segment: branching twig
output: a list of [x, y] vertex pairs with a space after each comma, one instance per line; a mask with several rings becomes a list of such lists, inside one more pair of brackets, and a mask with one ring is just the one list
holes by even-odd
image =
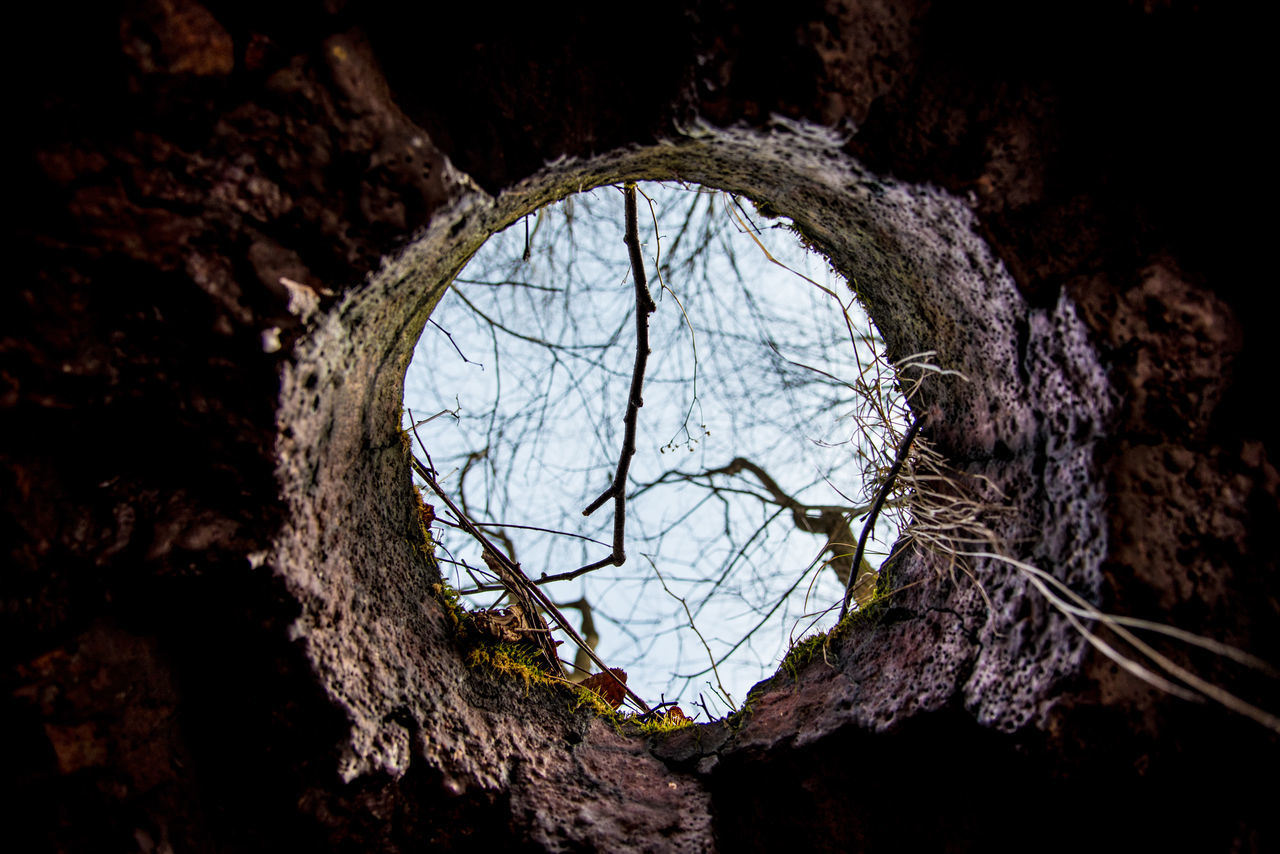
[[721, 680], [716, 661], [708, 643], [695, 624], [694, 617], [685, 599], [671, 591], [656, 564], [649, 556], [645, 555], [659, 580], [664, 591], [672, 598], [680, 603], [688, 620], [688, 624], [690, 628], [698, 638], [706, 651], [710, 665], [720, 691], [729, 701], [730, 707], [734, 705], [731, 694], [725, 689]]
[[[849, 521], [868, 512], [873, 505], [851, 506], [806, 504], [789, 494], [758, 464], [742, 457], [736, 457], [726, 465], [696, 473], [666, 471], [658, 480], [646, 485], [636, 492], [633, 497], [658, 484], [679, 481], [692, 483], [705, 478], [708, 482], [707, 488], [716, 494], [737, 492], [754, 498], [765, 504], [773, 504], [791, 513], [794, 526], [801, 531], [825, 536], [827, 541], [822, 550], [831, 554], [827, 562], [844, 587], [850, 584], [850, 575], [855, 565], [848, 550], [852, 547], [853, 536]], [[770, 495], [766, 496], [751, 491], [716, 486], [710, 482], [713, 475], [738, 476], [744, 471], [753, 475]], [[874, 577], [875, 572], [864, 559], [858, 566], [857, 579], [852, 583], [865, 585], [867, 577]]]
[[613, 550], [607, 558], [580, 568], [575, 574], [580, 574], [611, 564], [620, 567], [626, 560], [624, 539], [626, 504], [626, 481], [631, 459], [635, 452], [638, 409], [643, 405], [642, 390], [649, 351], [648, 335], [650, 314], [657, 309], [649, 291], [639, 242], [636, 191], [634, 182], [625, 185], [626, 244], [629, 250], [636, 294], [636, 356], [624, 421], [625, 433], [616, 471], [611, 485], [582, 512], [588, 517], [612, 498], [614, 502], [614, 525]]

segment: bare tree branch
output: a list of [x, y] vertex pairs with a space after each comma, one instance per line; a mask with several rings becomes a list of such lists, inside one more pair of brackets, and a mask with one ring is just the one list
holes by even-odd
[[639, 408], [643, 406], [642, 391], [649, 350], [649, 315], [657, 309], [648, 288], [638, 233], [636, 185], [628, 182], [625, 187], [626, 242], [630, 255], [636, 295], [636, 355], [624, 421], [625, 431], [616, 471], [611, 485], [583, 511], [583, 516], [590, 516], [611, 497], [614, 501], [614, 525], [613, 550], [608, 558], [578, 569], [578, 575], [609, 564], [621, 566], [625, 561], [626, 481], [631, 459], [635, 452], [636, 434]]
[[[595, 653], [593, 648], [573, 630], [561, 612], [523, 573], [519, 566], [502, 552], [474, 525], [441, 488], [425, 465], [411, 456], [411, 465], [416, 474], [440, 497], [473, 537], [483, 545], [487, 565], [499, 575], [513, 600], [520, 604], [529, 619], [535, 621], [535, 629], [539, 623], [544, 631], [535, 632], [534, 636], [544, 656], [548, 657], [553, 674], [563, 679], [565, 675], [546, 625], [539, 613], [539, 607], [553, 616], [562, 631], [600, 667], [602, 672], [608, 673], [642, 711], [651, 712], [650, 707], [622, 681], [616, 677], [608, 667]], [[425, 446], [414, 429], [415, 438], [425, 453]]]
[[[830, 553], [827, 563], [836, 575], [844, 589], [850, 586], [850, 575], [855, 564], [853, 534], [849, 521], [868, 512], [872, 505], [852, 506], [805, 504], [787, 493], [759, 464], [738, 456], [724, 466], [695, 473], [669, 471], [656, 481], [637, 490], [638, 494], [657, 484], [679, 480], [692, 483], [707, 479], [706, 487], [715, 492], [735, 492], [753, 497], [763, 502], [772, 503], [789, 512], [795, 527], [800, 531], [826, 536], [823, 551]], [[769, 493], [769, 498], [747, 490], [735, 490], [709, 483], [714, 475], [736, 476], [745, 471], [754, 476]], [[854, 599], [860, 603], [868, 599], [876, 577], [876, 570], [861, 556], [857, 562], [858, 572], [852, 583], [856, 591]]]
[[[703, 189], [644, 185], [619, 187], [626, 216], [617, 216], [615, 188], [572, 197], [494, 239], [458, 279], [439, 319], [458, 338], [452, 347], [443, 334], [424, 338], [416, 383], [430, 412], [459, 392], [467, 410], [454, 425], [436, 425], [428, 439], [441, 468], [425, 458], [430, 476], [453, 492], [464, 517], [456, 525], [481, 547], [450, 542], [461, 558], [453, 580], [466, 596], [522, 589], [555, 632], [558, 618], [532, 592], [593, 603], [580, 631], [607, 625], [608, 657], [648, 681], [702, 668], [675, 659], [705, 650], [724, 681], [712, 694], [726, 694], [772, 658], [773, 629], [761, 618], [790, 621], [814, 594], [838, 611], [835, 579], [860, 602], [878, 577], [855, 547], [854, 519], [871, 509], [862, 484], [884, 479], [895, 445], [911, 420], [896, 396], [899, 378], [874, 351], [877, 335], [852, 308], [851, 292], [814, 271], [802, 250], [758, 243], [774, 233], [735, 198]], [[661, 450], [735, 457], [719, 469], [701, 455], [693, 467], [637, 453], [665, 439], [645, 435], [652, 417], [655, 432], [674, 436]], [[586, 494], [588, 515], [613, 500], [613, 518], [583, 524], [577, 542], [565, 538]], [[676, 299], [680, 312], [669, 326], [649, 317], [660, 288]], [[650, 205], [653, 234], [642, 247], [635, 209], [642, 194]], [[654, 560], [654, 572], [608, 571], [626, 562], [628, 550]], [[504, 579], [506, 561], [517, 567], [514, 537], [527, 564], [548, 570]], [[557, 596], [544, 585], [582, 577], [580, 592]], [[458, 360], [456, 352], [488, 351], [483, 372]], [[695, 617], [705, 633], [703, 647], [680, 640]], [[785, 269], [807, 281], [793, 290], [769, 271]], [[631, 381], [624, 414], [616, 412], [616, 385]], [[896, 491], [883, 502], [881, 516], [900, 516]], [[487, 535], [496, 569], [485, 569], [486, 543], [474, 534]], [[646, 401], [653, 410], [639, 426], [638, 409]], [[592, 667], [580, 645], [574, 664]], [[457, 487], [441, 475], [461, 469]], [[805, 541], [822, 535], [818, 552]], [[484, 483], [465, 480], [479, 469]]]

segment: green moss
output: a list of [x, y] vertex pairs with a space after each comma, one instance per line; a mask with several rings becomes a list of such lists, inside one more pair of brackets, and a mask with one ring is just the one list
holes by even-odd
[[800, 671], [813, 660], [820, 657], [826, 658], [833, 643], [858, 628], [878, 625], [887, 613], [892, 594], [891, 588], [893, 568], [887, 561], [881, 568], [872, 597], [865, 603], [853, 610], [849, 611], [840, 623], [827, 632], [813, 635], [803, 639], [792, 645], [781, 662], [778, 673], [785, 673], [793, 680], [798, 681]]
[[554, 685], [563, 684], [547, 672], [540, 664], [539, 654], [528, 645], [508, 642], [491, 643], [485, 642], [474, 645], [467, 655], [467, 666], [474, 668], [484, 668], [507, 677], [518, 677], [524, 684], [527, 692], [532, 685]]
[[460, 635], [466, 635], [471, 628], [472, 620], [469, 613], [462, 607], [458, 592], [445, 581], [441, 580], [430, 586], [431, 590], [439, 602], [443, 605], [453, 624], [455, 631]]
[[879, 571], [876, 585], [872, 597], [855, 610], [851, 610], [830, 634], [834, 637], [838, 633], [842, 635], [854, 628], [879, 624], [887, 613], [893, 590], [893, 578], [895, 574], [897, 557], [883, 563]]
[[732, 729], [736, 730], [741, 728], [753, 713], [753, 708], [757, 699], [764, 694], [766, 689], [760, 686], [768, 683], [762, 683], [751, 690], [744, 701], [742, 707], [725, 718], [726, 724]]
[[780, 664], [780, 671], [786, 672], [794, 680], [798, 681], [800, 669], [819, 656], [825, 657], [835, 630], [830, 632], [817, 634], [804, 639], [792, 645]]
[[622, 712], [611, 707], [601, 696], [590, 690], [579, 686], [574, 686], [574, 698], [570, 706], [570, 711], [588, 710], [611, 725], [619, 734], [660, 735], [694, 725], [693, 721], [683, 716], [675, 717], [668, 714], [659, 714], [646, 719], [644, 715]]
[[577, 712], [584, 709], [611, 725], [620, 734], [625, 716], [614, 709], [597, 693], [553, 676], [543, 667], [539, 653], [529, 644], [493, 641], [486, 639], [473, 644], [467, 653], [466, 662], [470, 668], [486, 670], [501, 677], [518, 679], [523, 683], [526, 695], [533, 686], [544, 686], [554, 691], [563, 691], [568, 695], [570, 712]]
[[436, 543], [431, 533], [431, 526], [435, 518], [434, 507], [425, 502], [418, 489], [415, 485], [413, 488], [416, 506], [415, 511], [416, 535], [413, 539], [415, 546], [429, 563], [435, 567], [435, 555]]
[[878, 624], [887, 610], [889, 597], [877, 595], [867, 603], [856, 609], [849, 612], [844, 619], [831, 633], [838, 631], [843, 635], [855, 627], [863, 627]]
[[585, 708], [591, 711], [599, 717], [606, 719], [616, 726], [621, 722], [622, 716], [598, 694], [590, 689], [579, 686], [573, 686], [574, 698], [570, 706], [571, 711], [577, 711]]
[[[413, 441], [410, 433], [405, 427], [401, 426], [397, 428], [401, 443], [404, 452], [407, 456], [412, 453]], [[404, 422], [406, 411], [402, 407], [400, 422]]]
[[644, 735], [658, 735], [668, 733], [694, 725], [693, 721], [686, 717], [674, 717], [667, 714], [659, 714], [648, 720], [642, 721], [624, 719], [624, 723], [631, 722], [634, 726], [637, 733]]
[[608, 723], [619, 733], [657, 735], [674, 731], [694, 724], [688, 718], [672, 716], [668, 714], [657, 715], [648, 720], [640, 720], [641, 716], [618, 711], [596, 692], [578, 685], [572, 685], [551, 675], [542, 667], [538, 651], [526, 644], [503, 642], [493, 642], [485, 640], [472, 646], [466, 656], [466, 664], [473, 669], [483, 669], [507, 678], [516, 678], [522, 681], [527, 692], [534, 686], [544, 686], [569, 693], [569, 711], [574, 712], [585, 710]]

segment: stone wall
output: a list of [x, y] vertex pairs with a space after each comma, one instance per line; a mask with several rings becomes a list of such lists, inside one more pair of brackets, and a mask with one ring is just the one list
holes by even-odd
[[[912, 551], [893, 568], [900, 592], [883, 618], [857, 628], [800, 672], [761, 683], [741, 717], [650, 739], [622, 736], [556, 694], [501, 682], [464, 666], [430, 568], [413, 542], [415, 506], [398, 426], [404, 370], [428, 315], [450, 278], [489, 234], [569, 192], [628, 179], [680, 179], [766, 200], [861, 286], [894, 359], [929, 348], [955, 376], [926, 385], [927, 434], [962, 473], [984, 476], [1006, 496], [998, 530], [1013, 556], [1048, 571], [1097, 607], [1174, 625], [1280, 662], [1275, 433], [1261, 416], [1268, 330], [1244, 205], [1255, 133], [1240, 85], [1252, 73], [1234, 20], [1182, 6], [938, 9], [922, 4], [788, 4], [765, 15], [716, 4], [657, 5], [641, 14], [402, 10], [395, 4], [225, 4], [148, 0], [76, 14], [48, 3], [20, 48], [17, 265], [0, 312], [0, 399], [7, 427], [0, 465], [7, 560], [2, 586], [8, 798], [35, 850], [470, 849], [486, 843], [545, 850], [1010, 849], [1127, 845], [1265, 849], [1279, 838], [1268, 800], [1248, 779], [1276, 766], [1276, 732], [1214, 703], [1188, 703], [1146, 686], [1098, 651], [1009, 564], [979, 559], [952, 581], [935, 553]], [[1274, 714], [1276, 681], [1157, 635], [1157, 651]]]

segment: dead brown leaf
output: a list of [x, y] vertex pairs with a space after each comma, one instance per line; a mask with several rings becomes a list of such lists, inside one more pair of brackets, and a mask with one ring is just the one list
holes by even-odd
[[[619, 668], [610, 668], [608, 672], [601, 672], [594, 674], [583, 681], [581, 686], [598, 694], [615, 709], [620, 707], [626, 695], [625, 690], [619, 682], [626, 683], [627, 675], [625, 671]], [[617, 678], [611, 678], [610, 673]]]

